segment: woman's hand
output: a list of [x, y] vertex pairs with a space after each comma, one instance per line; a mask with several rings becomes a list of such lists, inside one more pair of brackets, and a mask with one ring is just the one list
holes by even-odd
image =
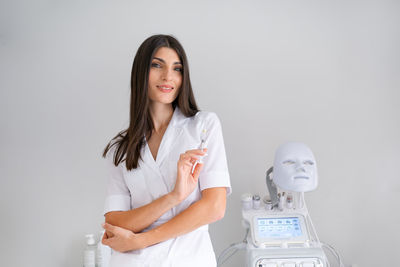
[[200, 159], [200, 156], [206, 155], [207, 148], [203, 149], [205, 150], [197, 149], [193, 150], [189, 150], [182, 154], [181, 154], [177, 164], [177, 178], [175, 186], [172, 192], [171, 192], [174, 197], [180, 202], [184, 200], [188, 196], [192, 193], [198, 182], [198, 178], [202, 168], [203, 168], [203, 163], [197, 163], [193, 171], [193, 166], [195, 165], [196, 161]]
[[[103, 236], [102, 241], [103, 244], [108, 246], [117, 251], [122, 252], [141, 249], [147, 247], [143, 239], [143, 234], [136, 234], [129, 230], [116, 226], [107, 223], [103, 223], [103, 228], [107, 231]], [[111, 233], [111, 238], [109, 233]]]

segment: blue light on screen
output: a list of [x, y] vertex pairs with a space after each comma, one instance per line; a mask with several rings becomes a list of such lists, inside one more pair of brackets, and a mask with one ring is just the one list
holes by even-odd
[[302, 229], [301, 231], [300, 221], [298, 217], [284, 217], [280, 218], [258, 218], [258, 234], [260, 238], [288, 238], [297, 237], [302, 235]]

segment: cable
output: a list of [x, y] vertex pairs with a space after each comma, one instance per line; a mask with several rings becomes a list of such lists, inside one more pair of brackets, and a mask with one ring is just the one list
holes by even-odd
[[319, 239], [312, 221], [311, 218], [309, 211], [304, 198], [304, 194], [305, 193], [301, 192], [300, 198], [303, 204], [303, 206], [306, 212], [307, 217], [306, 220], [307, 223], [309, 228], [311, 228], [313, 235], [315, 239], [314, 241], [318, 244], [320, 244], [320, 240]]
[[[309, 223], [315, 236], [316, 240], [322, 247], [326, 247], [336, 258], [338, 262], [340, 267], [345, 267], [345, 265], [343, 263], [341, 255], [336, 251], [334, 247], [328, 244], [321, 242], [317, 236], [315, 228], [311, 219], [311, 217], [307, 207], [306, 203], [304, 199], [304, 194], [301, 194], [302, 201], [303, 201], [307, 216], [308, 217], [306, 221]], [[328, 263], [328, 267], [330, 266], [329, 261]]]
[[327, 248], [336, 258], [340, 267], [345, 267], [345, 265], [343, 263], [341, 255], [336, 251], [334, 247], [328, 244], [321, 242], [321, 244], [322, 246]]
[[[224, 254], [219, 257], [218, 260], [217, 266], [221, 266], [232, 256], [238, 251], [245, 248], [247, 244], [243, 243], [238, 243], [236, 244], [232, 244], [225, 252], [224, 250]], [[232, 253], [224, 259], [222, 261], [222, 258], [223, 256], [224, 258], [228, 251], [233, 250], [231, 249], [235, 249], [233, 253]]]
[[[247, 228], [246, 231], [245, 237], [243, 241], [239, 243], [234, 243], [232, 244], [227, 248], [222, 251], [218, 258], [217, 265], [217, 266], [221, 266], [223, 264], [238, 251], [242, 249], [246, 248], [247, 244], [247, 237], [249, 232], [249, 228]], [[226, 257], [226, 256], [227, 255], [227, 253], [234, 249], [234, 252], [232, 253], [228, 256]], [[224, 256], [225, 257], [227, 258], [224, 259]]]

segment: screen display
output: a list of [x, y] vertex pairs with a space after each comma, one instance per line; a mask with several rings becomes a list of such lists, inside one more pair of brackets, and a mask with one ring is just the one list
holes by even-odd
[[258, 218], [257, 222], [258, 226], [258, 234], [260, 238], [290, 238], [297, 237], [302, 235], [302, 229], [301, 231], [300, 221], [298, 217], [283, 217], [281, 218]]

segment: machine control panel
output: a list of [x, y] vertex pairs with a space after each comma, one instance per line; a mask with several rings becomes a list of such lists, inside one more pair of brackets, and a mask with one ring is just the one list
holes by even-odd
[[301, 215], [289, 215], [291, 216], [274, 215], [260, 216], [258, 215], [253, 217], [252, 228], [252, 233], [254, 242], [255, 240], [255, 245], [259, 247], [278, 244], [293, 244], [306, 243], [309, 239], [308, 232], [305, 223], [304, 217]]

